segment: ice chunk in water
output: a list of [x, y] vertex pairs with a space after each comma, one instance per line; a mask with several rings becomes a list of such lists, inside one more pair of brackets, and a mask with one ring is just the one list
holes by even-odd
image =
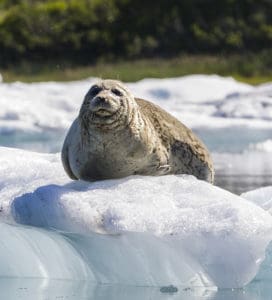
[[252, 202], [261, 207], [265, 210], [272, 214], [272, 186], [266, 186], [268, 187], [264, 187], [251, 191], [241, 194], [242, 197]]
[[[96, 283], [120, 283], [133, 285], [174, 286], [198, 286], [241, 287], [253, 279], [256, 274], [272, 235], [272, 219], [269, 213], [249, 201], [190, 176], [135, 177], [91, 183], [81, 182], [71, 182], [64, 173], [58, 155], [47, 155], [0, 147], [0, 217], [3, 222], [13, 222], [19, 225], [14, 226], [1, 223], [0, 268], [2, 276], [27, 276], [69, 279], [89, 279]], [[24, 254], [24, 259], [17, 257], [19, 252]], [[33, 226], [27, 228], [20, 224]]]

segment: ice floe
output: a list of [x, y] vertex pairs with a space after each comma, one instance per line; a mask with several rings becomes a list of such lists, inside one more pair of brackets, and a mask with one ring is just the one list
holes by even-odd
[[0, 232], [1, 236], [0, 251], [0, 276], [23, 277], [40, 277], [64, 279], [87, 279], [95, 283], [119, 283], [132, 285], [165, 286], [172, 284], [185, 286], [242, 287], [255, 277], [262, 262], [268, 245], [272, 238], [272, 219], [270, 214], [252, 202], [190, 176], [134, 177], [90, 183], [70, 181], [64, 172], [58, 154], [43, 154], [1, 147], [0, 152]]
[[[143, 97], [160, 105], [191, 127], [222, 127], [234, 125], [240, 125], [254, 127], [272, 127], [268, 121], [272, 119], [272, 85], [255, 87], [238, 82], [231, 78], [226, 78], [215, 75], [193, 75], [178, 78], [160, 79], [147, 79], [134, 83], [127, 84], [137, 97]], [[1, 83], [0, 88], [0, 103], [1, 107], [0, 118], [0, 132], [11, 132], [16, 130], [27, 131], [66, 130], [77, 114], [85, 94], [96, 79], [91, 78], [85, 80], [65, 83], [49, 82], [28, 84], [19, 82], [11, 83]]]

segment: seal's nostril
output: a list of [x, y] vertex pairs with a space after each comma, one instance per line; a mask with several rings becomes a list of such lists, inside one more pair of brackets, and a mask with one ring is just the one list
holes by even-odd
[[91, 111], [96, 112], [104, 110], [110, 111], [114, 110], [114, 106], [112, 106], [110, 100], [105, 96], [101, 95], [94, 98], [90, 101], [89, 107]]
[[97, 103], [103, 103], [107, 100], [103, 97], [96, 97], [95, 100]]

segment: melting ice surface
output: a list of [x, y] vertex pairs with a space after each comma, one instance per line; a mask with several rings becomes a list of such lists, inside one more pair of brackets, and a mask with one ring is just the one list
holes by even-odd
[[[3, 299], [51, 299], [59, 298], [80, 299], [268, 299], [272, 293], [270, 286], [272, 276], [271, 215], [272, 192], [270, 186], [244, 193], [240, 197], [189, 176], [145, 177], [130, 177], [125, 179], [95, 183], [71, 182], [64, 173], [59, 160], [59, 154], [44, 154], [5, 148], [0, 148], [0, 288]], [[156, 102], [190, 127], [204, 140], [212, 154], [216, 169], [216, 183], [238, 194], [254, 188], [272, 184], [272, 84], [266, 84], [255, 87], [217, 76], [194, 75], [179, 78], [163, 79], [147, 79], [128, 85], [135, 95]], [[23, 148], [43, 152], [59, 152], [66, 131], [77, 114], [84, 95], [95, 79], [66, 83], [0, 83], [0, 145]], [[247, 286], [243, 289], [227, 290], [216, 292], [215, 288], [238, 287]]]

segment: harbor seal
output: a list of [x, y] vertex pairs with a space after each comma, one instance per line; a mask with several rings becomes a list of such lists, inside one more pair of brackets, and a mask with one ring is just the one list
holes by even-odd
[[121, 82], [114, 80], [101, 80], [92, 86], [85, 97], [78, 116], [71, 126], [65, 139], [62, 150], [62, 163], [67, 174], [73, 179], [82, 179], [88, 181], [119, 178], [135, 174], [144, 175], [190, 174], [195, 176], [199, 179], [213, 183], [214, 173], [212, 161], [208, 151], [204, 145], [192, 131], [171, 115], [158, 106], [148, 101], [134, 97], [130, 91]]

